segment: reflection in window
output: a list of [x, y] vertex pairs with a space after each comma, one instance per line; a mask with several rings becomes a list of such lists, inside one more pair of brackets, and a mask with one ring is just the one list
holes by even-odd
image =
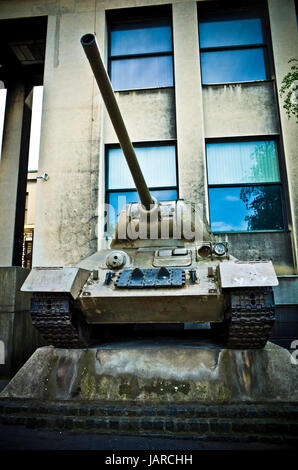
[[220, 14], [208, 13], [203, 12], [200, 16], [199, 21], [199, 30], [201, 58], [202, 84], [209, 84], [262, 80], [267, 79], [265, 51], [266, 46], [264, 42], [261, 17], [259, 13], [243, 13], [243, 16], [251, 16], [244, 18], [236, 17], [233, 12]]
[[278, 184], [277, 185], [256, 186], [209, 188], [209, 196], [211, 227], [212, 231], [217, 232], [246, 231], [271, 230], [281, 230], [284, 228], [283, 223], [280, 188]]
[[[162, 201], [177, 200], [178, 195], [177, 188], [176, 149], [175, 145], [162, 145], [154, 146], [136, 145], [134, 146], [139, 163], [152, 196]], [[113, 234], [119, 213], [125, 204], [139, 201], [139, 197], [122, 151], [119, 147], [109, 147], [107, 154], [107, 180], [106, 201], [110, 206], [108, 217], [109, 221], [108, 233]]]
[[206, 144], [208, 177], [209, 184], [226, 184], [249, 183], [280, 182], [280, 179], [276, 145], [276, 141], [268, 141], [234, 142], [226, 142]]
[[227, 20], [221, 21], [220, 20], [214, 21], [199, 21], [200, 44], [201, 48], [205, 48], [229, 46], [249, 45], [263, 42], [262, 27], [261, 18], [250, 18], [248, 19]]
[[116, 23], [111, 23], [110, 32], [110, 50], [109, 59], [110, 73], [112, 84], [115, 90], [136, 89], [173, 86], [172, 36], [171, 25], [170, 19], [155, 19], [143, 21], [136, 21]]
[[244, 50], [238, 50], [206, 52], [201, 52], [202, 80], [202, 84], [224, 83], [244, 81], [265, 80], [266, 78], [266, 73], [264, 61], [264, 54], [263, 49], [248, 49]]
[[217, 232], [275, 230], [284, 230], [281, 196], [281, 187], [276, 146], [276, 142], [272, 140], [250, 142], [226, 142], [210, 143], [206, 145], [209, 193], [210, 218], [212, 231]]

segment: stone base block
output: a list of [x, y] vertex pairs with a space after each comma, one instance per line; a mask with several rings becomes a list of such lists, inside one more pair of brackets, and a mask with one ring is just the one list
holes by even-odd
[[52, 347], [45, 347], [38, 349], [10, 382], [0, 395], [1, 398], [18, 398], [22, 399], [88, 401], [126, 401], [160, 403], [165, 402], [186, 403], [184, 402], [223, 403], [259, 402], [263, 403], [282, 402], [294, 403], [298, 401], [298, 365], [292, 365], [290, 352], [269, 342], [264, 350], [232, 350], [208, 347], [199, 348], [169, 347], [135, 348], [74, 350], [56, 349]]

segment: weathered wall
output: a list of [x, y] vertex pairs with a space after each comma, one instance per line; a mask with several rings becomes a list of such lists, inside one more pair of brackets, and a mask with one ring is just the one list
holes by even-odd
[[176, 108], [179, 187], [179, 194], [181, 198], [203, 204], [204, 212], [206, 208], [206, 171], [202, 103], [202, 94], [200, 72], [199, 47], [196, 2], [181, 2], [173, 5], [173, 26], [174, 48], [175, 83]]
[[263, 83], [251, 83], [220, 85], [211, 85], [203, 87], [203, 96], [204, 118], [205, 134], [206, 138], [219, 137], [226, 137], [277, 134], [279, 131], [279, 125], [273, 86], [272, 82], [268, 81]]
[[85, 32], [94, 29], [94, 13], [84, 12], [80, 14], [68, 13], [49, 17], [44, 80], [44, 93], [39, 168], [41, 174], [45, 172], [49, 173], [49, 181], [37, 180], [37, 195], [34, 254], [33, 265], [49, 265], [74, 264], [96, 250], [97, 200], [97, 187], [99, 152], [99, 128], [101, 107], [97, 105], [99, 101], [98, 92], [94, 87], [93, 79], [88, 68], [79, 39]]
[[15, 213], [16, 209], [20, 151], [22, 125], [24, 100], [25, 96], [24, 91], [24, 86], [20, 83], [16, 83], [14, 87], [7, 92], [6, 111], [3, 138], [3, 144], [0, 165], [0, 262], [0, 266], [11, 266], [12, 262], [15, 224]]
[[291, 246], [291, 234], [288, 232], [275, 232], [271, 233], [234, 233], [216, 235], [216, 239], [229, 242], [229, 250], [232, 255], [241, 260], [249, 260], [272, 259], [277, 274], [294, 274], [293, 257]]
[[5, 363], [0, 366], [0, 377], [5, 378], [11, 378], [20, 368], [37, 348], [45, 343], [35, 328], [33, 327], [30, 315], [28, 311], [30, 307], [30, 294], [20, 292], [20, 288], [31, 270], [18, 267], [0, 267], [0, 340], [3, 341], [5, 349]]
[[[161, 89], [156, 89], [121, 92], [116, 93], [118, 103], [130, 137], [133, 142], [151, 141], [176, 139], [175, 101], [175, 96], [173, 88], [165, 88]], [[105, 143], [119, 143], [109, 118], [106, 119], [105, 139]]]
[[[291, 64], [287, 64], [290, 58], [298, 58], [298, 38], [295, 5], [294, 0], [268, 0], [268, 4], [270, 20], [273, 51], [275, 66], [277, 88], [280, 89], [283, 77], [290, 71]], [[297, 185], [298, 173], [298, 156], [297, 152], [298, 128], [294, 116], [289, 120], [283, 107], [283, 100], [279, 98], [279, 107], [284, 148], [288, 182], [290, 203], [290, 214], [291, 218], [290, 225], [293, 235], [292, 240], [297, 271], [298, 218], [298, 189]]]

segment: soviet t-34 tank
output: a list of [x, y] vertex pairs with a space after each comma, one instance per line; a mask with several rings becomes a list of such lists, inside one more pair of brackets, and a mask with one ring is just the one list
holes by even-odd
[[37, 267], [32, 269], [22, 288], [23, 291], [32, 292], [31, 311], [33, 323], [49, 343], [57, 347], [78, 348], [88, 347], [90, 333], [94, 325], [115, 324], [154, 324], [210, 322], [214, 330], [222, 334], [227, 348], [263, 348], [267, 341], [274, 321], [274, 301], [272, 287], [279, 284], [271, 261], [257, 261], [243, 262], [236, 259], [229, 253], [227, 243], [215, 241], [208, 224], [195, 204], [181, 200], [164, 202], [159, 202], [152, 197], [148, 189], [124, 123], [108, 76], [105, 70], [94, 34], [86, 34], [80, 39], [91, 66], [138, 192], [141, 202], [128, 204], [120, 213], [117, 226], [109, 249], [102, 249], [73, 267]]

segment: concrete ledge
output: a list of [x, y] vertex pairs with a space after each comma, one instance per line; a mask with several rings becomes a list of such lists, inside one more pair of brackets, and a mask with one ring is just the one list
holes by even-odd
[[298, 366], [292, 364], [290, 352], [269, 342], [264, 350], [245, 350], [241, 351], [211, 348], [155, 347], [144, 349], [107, 349], [69, 350], [46, 347], [37, 350], [1, 393], [0, 398], [36, 399], [37, 400], [106, 401], [166, 403], [212, 403], [216, 404], [253, 402], [270, 403], [279, 402], [296, 403], [298, 399]]

